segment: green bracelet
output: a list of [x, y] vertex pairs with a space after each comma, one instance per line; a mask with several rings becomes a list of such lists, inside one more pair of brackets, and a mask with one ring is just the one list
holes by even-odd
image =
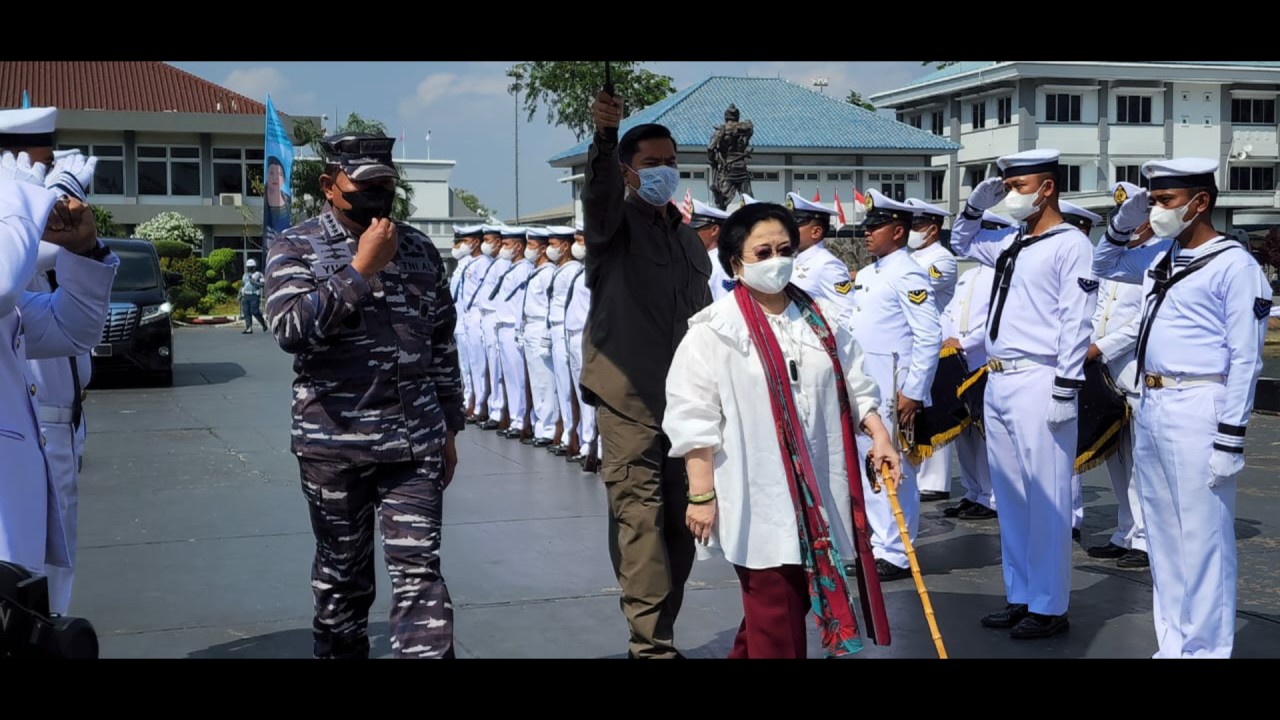
[[716, 494], [714, 490], [710, 491], [710, 492], [698, 495], [689, 495], [688, 500], [690, 504], [705, 504], [715, 500]]

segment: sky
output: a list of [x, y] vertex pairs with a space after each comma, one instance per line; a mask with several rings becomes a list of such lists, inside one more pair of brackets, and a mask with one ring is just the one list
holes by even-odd
[[[396, 158], [456, 160], [450, 186], [471, 191], [503, 220], [515, 215], [516, 138], [518, 126], [519, 210], [523, 216], [570, 203], [570, 188], [556, 181], [568, 172], [548, 165], [547, 159], [577, 143], [570, 130], [549, 125], [541, 108], [530, 123], [522, 110], [517, 123], [515, 100], [508, 92], [504, 70], [515, 62], [171, 62], [177, 67], [262, 102], [268, 94], [279, 111], [292, 115], [328, 116], [326, 127], [332, 128], [335, 116], [344, 120], [351, 112], [383, 122], [396, 140]], [[828, 78], [825, 93], [842, 99], [853, 89], [865, 96], [904, 85], [931, 70], [916, 61], [880, 62], [761, 62], [648, 62], [641, 67], [673, 78], [677, 92], [711, 75], [781, 77], [811, 87], [813, 78]]]

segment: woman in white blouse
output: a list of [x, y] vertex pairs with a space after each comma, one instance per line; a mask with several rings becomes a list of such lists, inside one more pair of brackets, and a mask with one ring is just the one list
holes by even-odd
[[814, 610], [827, 656], [844, 655], [862, 648], [848, 589], [847, 566], [855, 566], [868, 637], [880, 645], [888, 642], [887, 622], [870, 546], [854, 439], [855, 429], [869, 435], [875, 444], [869, 458], [878, 470], [887, 463], [894, 483], [899, 477], [899, 455], [876, 411], [880, 395], [874, 382], [862, 372], [861, 352], [850, 333], [824, 319], [836, 316], [789, 282], [793, 258], [799, 245], [799, 230], [789, 211], [777, 204], [757, 203], [742, 207], [725, 222], [720, 235], [719, 259], [726, 273], [739, 282], [736, 289], [692, 318], [669, 371], [664, 429], [672, 444], [671, 457], [685, 457], [689, 480], [688, 527], [704, 546], [717, 547], [734, 566], [742, 586], [744, 615], [730, 658], [805, 658], [807, 653], [804, 622], [807, 611]]

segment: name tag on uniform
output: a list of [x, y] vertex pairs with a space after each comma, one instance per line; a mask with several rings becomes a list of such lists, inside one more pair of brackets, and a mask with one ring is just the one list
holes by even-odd
[[343, 241], [332, 242], [323, 237], [308, 237], [315, 259], [310, 262], [314, 274], [317, 279], [325, 279], [335, 274], [352, 262], [353, 255], [347, 242]]
[[431, 265], [429, 261], [424, 258], [400, 258], [396, 264], [402, 274], [419, 273], [428, 273], [431, 269]]

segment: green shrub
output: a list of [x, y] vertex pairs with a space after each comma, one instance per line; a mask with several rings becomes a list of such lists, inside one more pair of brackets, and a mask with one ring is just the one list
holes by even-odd
[[217, 294], [217, 295], [234, 297], [239, 293], [230, 281], [220, 280], [209, 285], [207, 292], [211, 295]]
[[[207, 269], [205, 272], [205, 277], [207, 281], [215, 281], [218, 279], [218, 275], [215, 271], [211, 269]], [[207, 268], [207, 259], [205, 265]]]
[[197, 293], [184, 285], [175, 289], [170, 292], [170, 301], [177, 309], [187, 310], [198, 305], [201, 296]]
[[173, 312], [172, 319], [178, 322], [188, 322], [191, 316], [187, 309], [178, 309]]
[[203, 297], [198, 302], [196, 308], [199, 313], [204, 314], [210, 312], [216, 304], [212, 298], [208, 297]]
[[206, 273], [208, 269], [204, 259], [192, 257], [175, 260], [168, 260], [169, 265], [168, 269], [183, 275], [184, 280], [181, 287], [192, 292], [197, 299], [204, 296], [207, 290], [208, 280]]
[[153, 243], [159, 257], [163, 259], [177, 260], [191, 257], [193, 253], [193, 249], [191, 245], [182, 242], [169, 240], [158, 240]]

